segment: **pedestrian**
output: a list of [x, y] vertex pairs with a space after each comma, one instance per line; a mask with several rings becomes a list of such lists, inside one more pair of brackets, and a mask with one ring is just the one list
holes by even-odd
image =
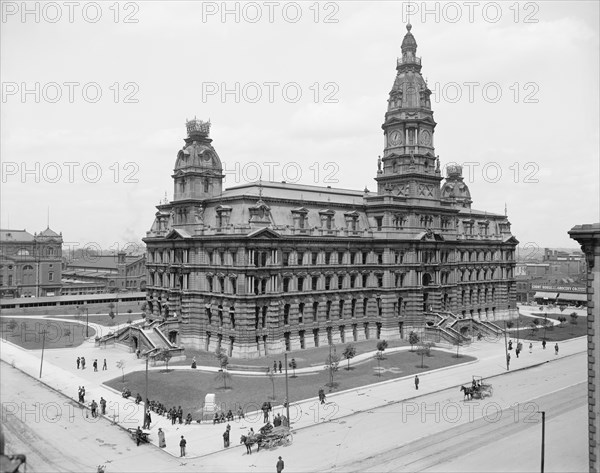
[[224, 447], [224, 448], [228, 448], [229, 446], [229, 440], [230, 428], [226, 428], [225, 432], [223, 433]]
[[97, 417], [97, 410], [98, 404], [97, 404], [94, 399], [91, 404], [91, 409], [92, 417]]
[[509, 369], [510, 361], [511, 358], [510, 353], [507, 353], [507, 369]]
[[281, 456], [279, 456], [278, 459], [278, 461], [276, 465], [276, 469], [277, 473], [282, 473], [284, 469], [284, 461], [283, 461]]
[[78, 356], [76, 361], [77, 367], [77, 369], [80, 369], [81, 358], [79, 357]]
[[102, 370], [107, 370], [107, 361], [105, 357], [103, 361], [103, 366]]
[[282, 363], [280, 360], [278, 364], [279, 373], [282, 373]]
[[276, 373], [277, 371], [277, 363], [274, 359], [273, 366], [273, 373]]
[[85, 369], [85, 358], [83, 357], [81, 357], [81, 368], [84, 369]]
[[529, 351], [530, 355], [532, 353], [533, 345], [530, 341], [529, 347]]
[[136, 432], [136, 438], [137, 446], [139, 446], [141, 442], [142, 438], [142, 431], [139, 425], [138, 426]]
[[519, 348], [516, 348], [515, 353], [517, 358], [519, 358], [520, 350]]
[[100, 400], [101, 414], [104, 415], [106, 414], [106, 401], [102, 396]]
[[263, 413], [263, 420], [265, 423], [269, 422], [269, 411], [267, 402], [264, 402], [261, 409], [262, 409]]
[[181, 406], [179, 406], [177, 414], [179, 424], [182, 424], [183, 422], [183, 410]]
[[94, 372], [97, 372], [98, 370], [98, 364], [97, 359], [94, 359], [93, 364]]
[[244, 409], [240, 406], [239, 406], [237, 411], [238, 419], [239, 421], [241, 418], [245, 418], [243, 410]]
[[418, 375], [415, 375], [414, 384], [415, 382], [415, 389], [418, 390], [419, 388], [419, 380]]
[[320, 388], [318, 393], [319, 399], [322, 405], [323, 403], [324, 405], [326, 398], [323, 388]]
[[545, 338], [542, 342], [542, 346], [545, 351], [546, 348], [546, 342]]
[[159, 428], [158, 431], [159, 447], [161, 448], [165, 448], [166, 446], [165, 435], [161, 428]]
[[558, 355], [559, 351], [559, 347], [557, 342], [555, 345], [555, 355]]
[[186, 445], [187, 443], [183, 435], [181, 436], [180, 445], [180, 456], [183, 457], [186, 455]]

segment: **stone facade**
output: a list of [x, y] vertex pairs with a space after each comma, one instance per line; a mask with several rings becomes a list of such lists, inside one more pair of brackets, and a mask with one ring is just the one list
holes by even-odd
[[588, 297], [587, 308], [588, 358], [588, 427], [589, 449], [589, 471], [597, 473], [599, 469], [598, 462], [598, 441], [600, 394], [599, 384], [600, 380], [600, 351], [598, 347], [598, 334], [600, 334], [600, 317], [599, 313], [600, 303], [600, 223], [575, 226], [569, 231], [569, 235], [580, 244], [585, 255], [587, 264], [587, 293]]
[[439, 158], [434, 153], [434, 123], [429, 90], [420, 72], [422, 60], [415, 55], [417, 45], [408, 25], [382, 128], [385, 140], [384, 156], [377, 161], [377, 192], [259, 181], [222, 190], [223, 171], [221, 161], [209, 137], [210, 123], [195, 119], [188, 122], [186, 143], [177, 156], [174, 173], [174, 200], [158, 205], [153, 224], [146, 237], [148, 278], [147, 288], [150, 316], [170, 321], [170, 335], [176, 330], [179, 344], [211, 351], [220, 346], [234, 357], [254, 357], [323, 345], [371, 339], [394, 339], [406, 337], [410, 330], [422, 330], [434, 314], [449, 311], [458, 315], [491, 321], [516, 316], [515, 248], [518, 243], [511, 233], [507, 216], [471, 209], [471, 193], [463, 180], [461, 166], [449, 166], [443, 186]]

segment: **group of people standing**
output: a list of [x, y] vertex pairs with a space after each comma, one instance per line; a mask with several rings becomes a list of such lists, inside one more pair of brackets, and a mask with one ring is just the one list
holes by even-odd
[[[77, 369], [85, 369], [86, 363], [85, 357], [77, 357], [76, 362]], [[94, 371], [98, 372], [98, 360], [94, 358], [93, 365]], [[106, 358], [104, 358], [103, 362], [102, 371], [107, 370], [107, 362]]]

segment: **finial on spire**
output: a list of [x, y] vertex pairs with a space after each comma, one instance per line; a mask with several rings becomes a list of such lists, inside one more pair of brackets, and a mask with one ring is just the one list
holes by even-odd
[[507, 215], [507, 205], [505, 201], [505, 207], [504, 211], [506, 217]]
[[406, 28], [408, 32], [410, 32], [412, 28], [412, 25], [409, 23], [411, 22], [407, 23]]

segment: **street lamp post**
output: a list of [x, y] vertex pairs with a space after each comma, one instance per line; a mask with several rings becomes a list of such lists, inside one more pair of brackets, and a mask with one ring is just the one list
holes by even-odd
[[41, 333], [43, 338], [42, 339], [42, 349], [40, 367], [40, 371], [39, 378], [43, 377], [42, 376], [43, 361], [45, 345], [45, 337], [47, 332], [45, 326]]
[[505, 338], [505, 356], [506, 360], [507, 370], [509, 370], [509, 361], [508, 354], [507, 335], [507, 325], [505, 320], [504, 340]]
[[545, 446], [545, 411], [537, 411], [541, 413], [542, 417], [542, 429], [541, 450], [541, 462], [540, 469], [541, 473], [544, 473], [544, 468]]
[[287, 353], [285, 353], [284, 355], [285, 361], [285, 383], [286, 395], [285, 399], [286, 401], [285, 405], [286, 409], [286, 417], [288, 421], [288, 428], [291, 425], [289, 411], [289, 398], [288, 377], [288, 360]]

